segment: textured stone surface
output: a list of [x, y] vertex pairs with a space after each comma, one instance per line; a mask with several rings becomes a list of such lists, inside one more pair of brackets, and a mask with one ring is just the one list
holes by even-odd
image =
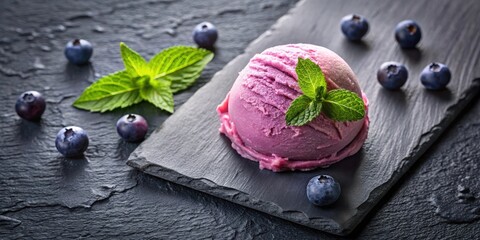
[[[475, 8], [467, 9], [468, 5], [457, 5], [446, 8], [448, 1], [438, 2], [436, 6], [441, 12], [431, 10], [426, 13], [420, 8], [391, 12], [393, 6], [382, 1], [331, 1], [308, 0], [302, 2], [273, 26], [272, 30], [261, 36], [227, 66], [215, 75], [211, 82], [201, 89], [172, 116], [131, 155], [128, 164], [156, 176], [304, 225], [341, 235], [350, 233], [391, 187], [432, 144], [480, 89], [480, 72], [476, 67], [480, 50], [479, 46], [469, 44], [477, 39], [480, 28], [473, 23], [480, 21]], [[227, 94], [239, 72], [253, 55], [273, 46], [296, 42], [313, 43], [327, 47], [342, 56], [355, 72], [363, 90], [369, 99], [369, 117], [371, 122], [366, 142], [359, 153], [327, 168], [308, 172], [276, 173], [258, 170], [258, 164], [244, 159], [230, 147], [231, 143], [218, 133], [219, 121], [215, 109]], [[325, 173], [336, 178], [342, 187], [342, 194], [336, 203], [326, 208], [315, 207], [306, 199], [305, 186], [311, 177]], [[379, 8], [379, 14], [370, 17], [370, 24], [375, 27], [362, 43], [348, 42], [338, 28], [338, 22], [345, 14], [361, 8], [370, 9]], [[407, 15], [412, 16], [420, 22], [427, 33], [417, 51], [419, 55], [414, 57], [404, 56], [413, 50], [401, 50], [392, 39], [391, 28]], [[387, 91], [376, 82], [376, 70], [383, 62], [393, 59], [406, 63], [410, 71], [410, 81], [399, 91]], [[452, 82], [445, 91], [426, 91], [419, 82], [418, 76], [423, 68], [433, 60], [446, 63], [454, 74]], [[458, 11], [469, 17], [464, 23], [466, 27], [461, 31], [451, 29], [440, 32], [429, 31], [437, 25], [447, 24], [445, 16], [450, 16], [449, 20], [453, 25], [459, 21]], [[452, 39], [457, 35], [464, 36], [454, 45], [446, 41], [437, 41], [443, 37]], [[425, 6], [428, 2], [404, 1], [395, 4]], [[435, 195], [431, 200], [438, 205], [444, 200]]]
[[[176, 96], [177, 108], [230, 60], [242, 52], [248, 43], [262, 33], [292, 6], [294, 2], [284, 1], [244, 1], [232, 3], [228, 1], [199, 1], [196, 7], [189, 7], [190, 1], [169, 2], [165, 1], [33, 1], [23, 2], [7, 0], [0, 3], [0, 107], [1, 111], [0, 138], [0, 239], [15, 239], [19, 238], [52, 239], [82, 238], [91, 239], [121, 237], [128, 239], [162, 238], [283, 239], [301, 238], [305, 239], [338, 238], [304, 227], [134, 171], [125, 165], [125, 160], [137, 145], [124, 143], [118, 139], [113, 123], [124, 113], [133, 111], [146, 115], [152, 127], [151, 131], [169, 116], [147, 104], [106, 114], [93, 114], [71, 108], [74, 97], [99, 76], [123, 67], [118, 55], [118, 41], [125, 41], [145, 56], [150, 57], [161, 48], [177, 44], [190, 44], [190, 30], [196, 23], [205, 19], [211, 20], [221, 28], [221, 36], [216, 59], [209, 65], [199, 83], [189, 90]], [[457, 184], [465, 184], [477, 198], [480, 192], [478, 158], [480, 123], [480, 104], [477, 100], [442, 136], [435, 146], [414, 165], [415, 170], [405, 177], [352, 235], [361, 239], [409, 238], [428, 239], [475, 239], [480, 233], [477, 222], [454, 224], [435, 214], [436, 207], [429, 201], [434, 196], [445, 196], [442, 207], [457, 203]], [[87, 161], [64, 161], [54, 149], [54, 136], [61, 126], [76, 124], [90, 130], [92, 144], [87, 153]], [[48, 106], [41, 124], [22, 122], [13, 111], [14, 103], [20, 92], [36, 88], [47, 96]], [[96, 44], [92, 67], [83, 68], [66, 65], [62, 51], [67, 40], [80, 35]], [[469, 215], [462, 204], [455, 216]], [[148, 32], [156, 35], [148, 40], [141, 35]], [[478, 206], [478, 199], [467, 203], [471, 207]]]

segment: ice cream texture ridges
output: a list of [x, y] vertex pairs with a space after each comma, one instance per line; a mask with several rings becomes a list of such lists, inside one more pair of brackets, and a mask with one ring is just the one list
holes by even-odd
[[298, 84], [295, 69], [299, 57], [310, 59], [320, 67], [326, 78], [328, 90], [337, 89], [345, 89], [353, 92], [363, 99], [368, 114], [368, 101], [361, 90], [355, 75], [349, 66], [342, 58], [332, 51], [326, 48], [309, 44], [289, 44], [270, 48], [254, 56], [247, 65], [240, 73], [233, 86], [223, 102], [217, 108], [221, 123], [220, 132], [224, 134], [231, 140], [233, 148], [242, 156], [251, 160], [258, 161], [261, 169], [267, 169], [277, 172], [281, 171], [310, 170], [320, 167], [326, 167], [358, 152], [361, 148], [367, 137], [369, 122], [367, 113], [362, 120], [347, 122], [336, 122], [321, 114], [311, 122], [303, 126], [287, 126], [285, 119], [285, 114], [292, 101], [302, 94]]

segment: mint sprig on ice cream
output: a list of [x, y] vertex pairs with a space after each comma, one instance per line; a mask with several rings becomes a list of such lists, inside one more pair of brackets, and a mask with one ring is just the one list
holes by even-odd
[[363, 100], [355, 93], [345, 89], [338, 89], [327, 91], [327, 85], [325, 77], [320, 67], [309, 59], [298, 58], [298, 62], [295, 70], [297, 74], [299, 86], [303, 94], [293, 100], [286, 113], [285, 119], [288, 126], [301, 126], [310, 122], [322, 113], [323, 113], [329, 118], [335, 121], [355, 121], [364, 118], [365, 114], [365, 106]]

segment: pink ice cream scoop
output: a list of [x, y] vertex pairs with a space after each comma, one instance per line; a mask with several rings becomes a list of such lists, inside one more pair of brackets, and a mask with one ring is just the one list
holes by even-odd
[[295, 69], [299, 57], [309, 59], [319, 65], [325, 75], [328, 90], [340, 88], [354, 92], [363, 98], [367, 110], [368, 102], [366, 96], [362, 93], [355, 75], [347, 63], [335, 53], [323, 47], [307, 44], [290, 44], [270, 48], [252, 58], [246, 67], [241, 71], [232, 88], [226, 98], [217, 108], [221, 122], [220, 132], [226, 135], [232, 141], [232, 146], [241, 156], [259, 162], [260, 169], [268, 169], [276, 172], [280, 171], [309, 170], [321, 167], [326, 167], [358, 152], [367, 137], [369, 121], [367, 116], [359, 121], [343, 122], [333, 121], [322, 114], [306, 125], [297, 127], [286, 125], [285, 114], [292, 101], [302, 93], [298, 85]]

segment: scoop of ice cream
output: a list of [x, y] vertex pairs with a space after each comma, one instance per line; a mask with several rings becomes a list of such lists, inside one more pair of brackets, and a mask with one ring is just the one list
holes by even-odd
[[307, 44], [290, 44], [270, 48], [252, 58], [246, 67], [241, 71], [232, 88], [223, 103], [218, 106], [217, 110], [220, 116], [221, 124], [220, 132], [224, 133], [232, 142], [232, 147], [243, 157], [260, 162], [260, 169], [269, 169], [273, 171], [302, 170], [309, 170], [319, 167], [326, 167], [332, 164], [358, 152], [366, 139], [369, 121], [367, 115], [363, 120], [347, 122], [336, 122], [322, 114], [306, 125], [297, 127], [286, 125], [285, 114], [292, 101], [302, 94], [298, 84], [295, 69], [299, 57], [309, 59], [319, 65], [326, 78], [328, 90], [340, 88], [349, 90], [355, 93], [364, 100], [367, 107], [368, 101], [359, 86], [356, 76], [346, 62], [334, 52], [323, 47]]

